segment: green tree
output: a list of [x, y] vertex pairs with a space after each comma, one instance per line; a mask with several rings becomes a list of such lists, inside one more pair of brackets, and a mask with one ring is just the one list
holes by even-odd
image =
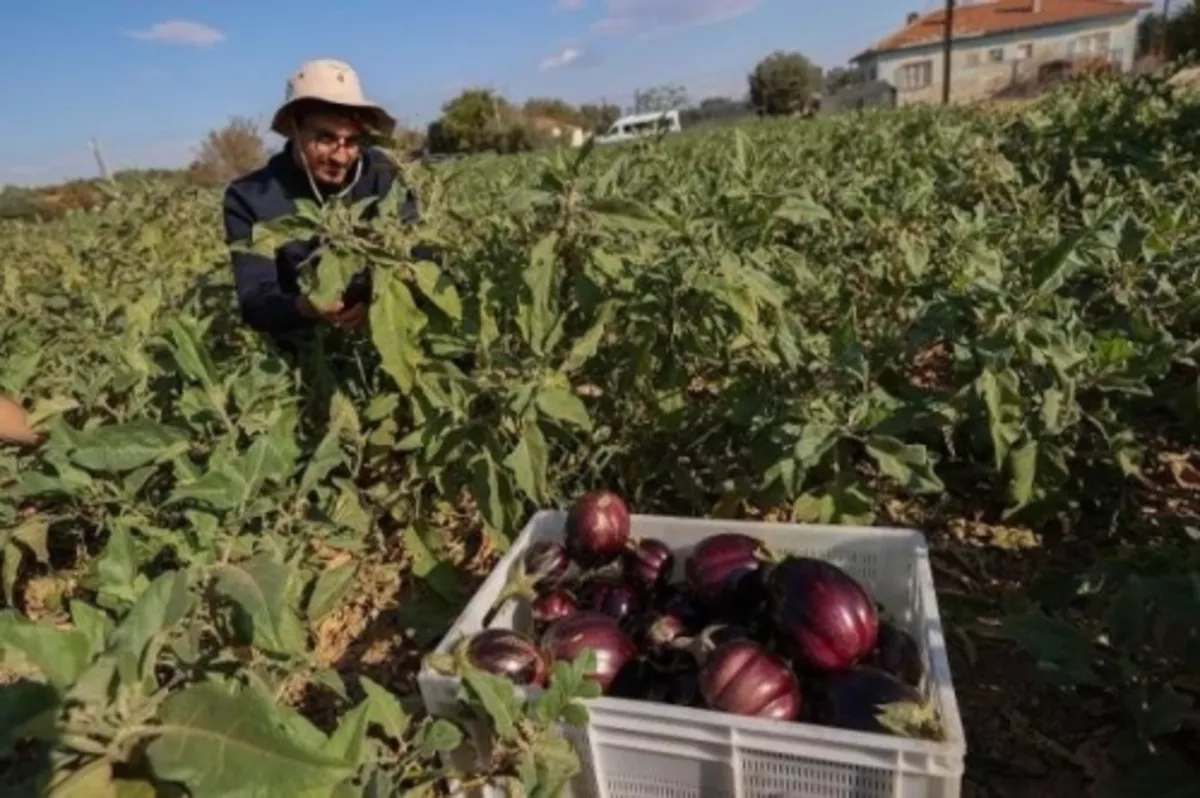
[[819, 90], [821, 83], [821, 70], [801, 53], [776, 51], [759, 62], [748, 77], [751, 102], [760, 114], [771, 115], [791, 114], [805, 110], [811, 105], [814, 94]]
[[833, 94], [846, 88], [866, 82], [866, 76], [863, 70], [856, 67], [836, 67], [823, 74], [823, 91], [828, 94]]
[[1200, 53], [1200, 5], [1193, 1], [1166, 20], [1166, 31], [1167, 53], [1173, 59]]
[[663, 112], [687, 107], [689, 103], [688, 95], [686, 89], [682, 86], [674, 84], [667, 84], [635, 91], [634, 96], [633, 113], [646, 113]]
[[542, 139], [530, 126], [527, 119], [504, 98], [488, 89], [468, 89], [444, 105], [441, 117], [429, 126], [427, 138], [428, 148], [434, 153], [479, 153], [484, 152], [511, 153], [531, 150], [542, 144]]
[[621, 110], [617, 105], [606, 103], [599, 104], [583, 104], [579, 109], [584, 129], [594, 132], [607, 130], [621, 115]]
[[234, 116], [227, 125], [210, 132], [204, 139], [188, 171], [193, 181], [202, 186], [222, 186], [244, 174], [251, 172], [266, 163], [266, 146], [254, 120], [243, 116]]
[[557, 98], [531, 98], [525, 102], [522, 110], [526, 117], [550, 119], [561, 124], [581, 126], [584, 121], [580, 109], [565, 101]]
[[[495, 148], [505, 119], [511, 115], [511, 105], [504, 99], [488, 89], [467, 89], [443, 106], [442, 115], [436, 124], [441, 124], [437, 136], [445, 151], [464, 153], [482, 152]], [[432, 130], [429, 138], [436, 138]]]
[[266, 146], [256, 124], [252, 119], [244, 117], [234, 117], [225, 127], [210, 131], [200, 146], [195, 159], [189, 169], [190, 176], [197, 184], [211, 187], [224, 185], [236, 178], [258, 168], [267, 161]]
[[1139, 57], [1158, 52], [1161, 46], [1165, 51], [1164, 55], [1170, 59], [1178, 59], [1200, 51], [1200, 7], [1194, 1], [1166, 17], [1161, 13], [1151, 12], [1141, 19], [1138, 26], [1137, 53]]

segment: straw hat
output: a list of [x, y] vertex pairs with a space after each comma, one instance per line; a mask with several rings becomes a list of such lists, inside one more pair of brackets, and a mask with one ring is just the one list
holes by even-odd
[[272, 131], [288, 139], [293, 134], [289, 122], [289, 113], [294, 105], [303, 100], [317, 100], [334, 105], [355, 109], [365, 114], [368, 126], [376, 133], [390, 135], [394, 132], [397, 121], [380, 106], [365, 98], [358, 75], [347, 63], [329, 59], [319, 59], [304, 63], [288, 81], [284, 104], [275, 112], [271, 126]]

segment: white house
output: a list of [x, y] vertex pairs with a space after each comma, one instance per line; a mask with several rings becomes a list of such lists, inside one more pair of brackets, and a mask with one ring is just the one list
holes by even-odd
[[[951, 101], [967, 102], [992, 96], [1017, 83], [1033, 78], [1049, 66], [1092, 59], [1109, 63], [1123, 71], [1131, 71], [1136, 55], [1138, 15], [1153, 3], [1121, 0], [985, 0], [959, 4], [954, 15], [951, 57]], [[897, 89], [897, 105], [942, 101], [945, 13], [943, 9], [923, 15], [910, 14], [903, 28], [851, 59], [872, 79], [885, 81]]]

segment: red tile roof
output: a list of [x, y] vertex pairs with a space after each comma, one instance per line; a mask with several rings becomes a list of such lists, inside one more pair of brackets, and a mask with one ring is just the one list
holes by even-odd
[[[1116, 0], [992, 0], [968, 5], [960, 5], [954, 12], [953, 38], [977, 38], [1028, 28], [1049, 26], [1122, 15], [1132, 15], [1153, 6], [1151, 2]], [[945, 21], [945, 9], [940, 9], [920, 17], [897, 32], [881, 40], [855, 58], [943, 41]]]

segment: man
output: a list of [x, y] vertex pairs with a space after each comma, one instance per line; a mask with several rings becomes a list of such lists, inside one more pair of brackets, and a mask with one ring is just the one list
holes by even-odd
[[[398, 176], [395, 167], [382, 153], [369, 147], [369, 134], [392, 135], [397, 121], [382, 108], [364, 97], [358, 76], [346, 63], [332, 60], [316, 60], [304, 63], [288, 82], [285, 101], [273, 117], [271, 129], [288, 140], [284, 148], [262, 168], [233, 182], [224, 193], [224, 222], [227, 244], [250, 241], [253, 225], [296, 213], [296, 199], [305, 198], [321, 203], [337, 198], [352, 202], [385, 196]], [[324, 323], [347, 329], [359, 327], [366, 317], [366, 301], [320, 309], [301, 293], [296, 272], [318, 245], [315, 241], [292, 241], [276, 251], [274, 259], [246, 252], [233, 252], [232, 259], [237, 294], [242, 317], [249, 326], [277, 340]], [[404, 212], [407, 221], [416, 218], [415, 200], [410, 194]]]

